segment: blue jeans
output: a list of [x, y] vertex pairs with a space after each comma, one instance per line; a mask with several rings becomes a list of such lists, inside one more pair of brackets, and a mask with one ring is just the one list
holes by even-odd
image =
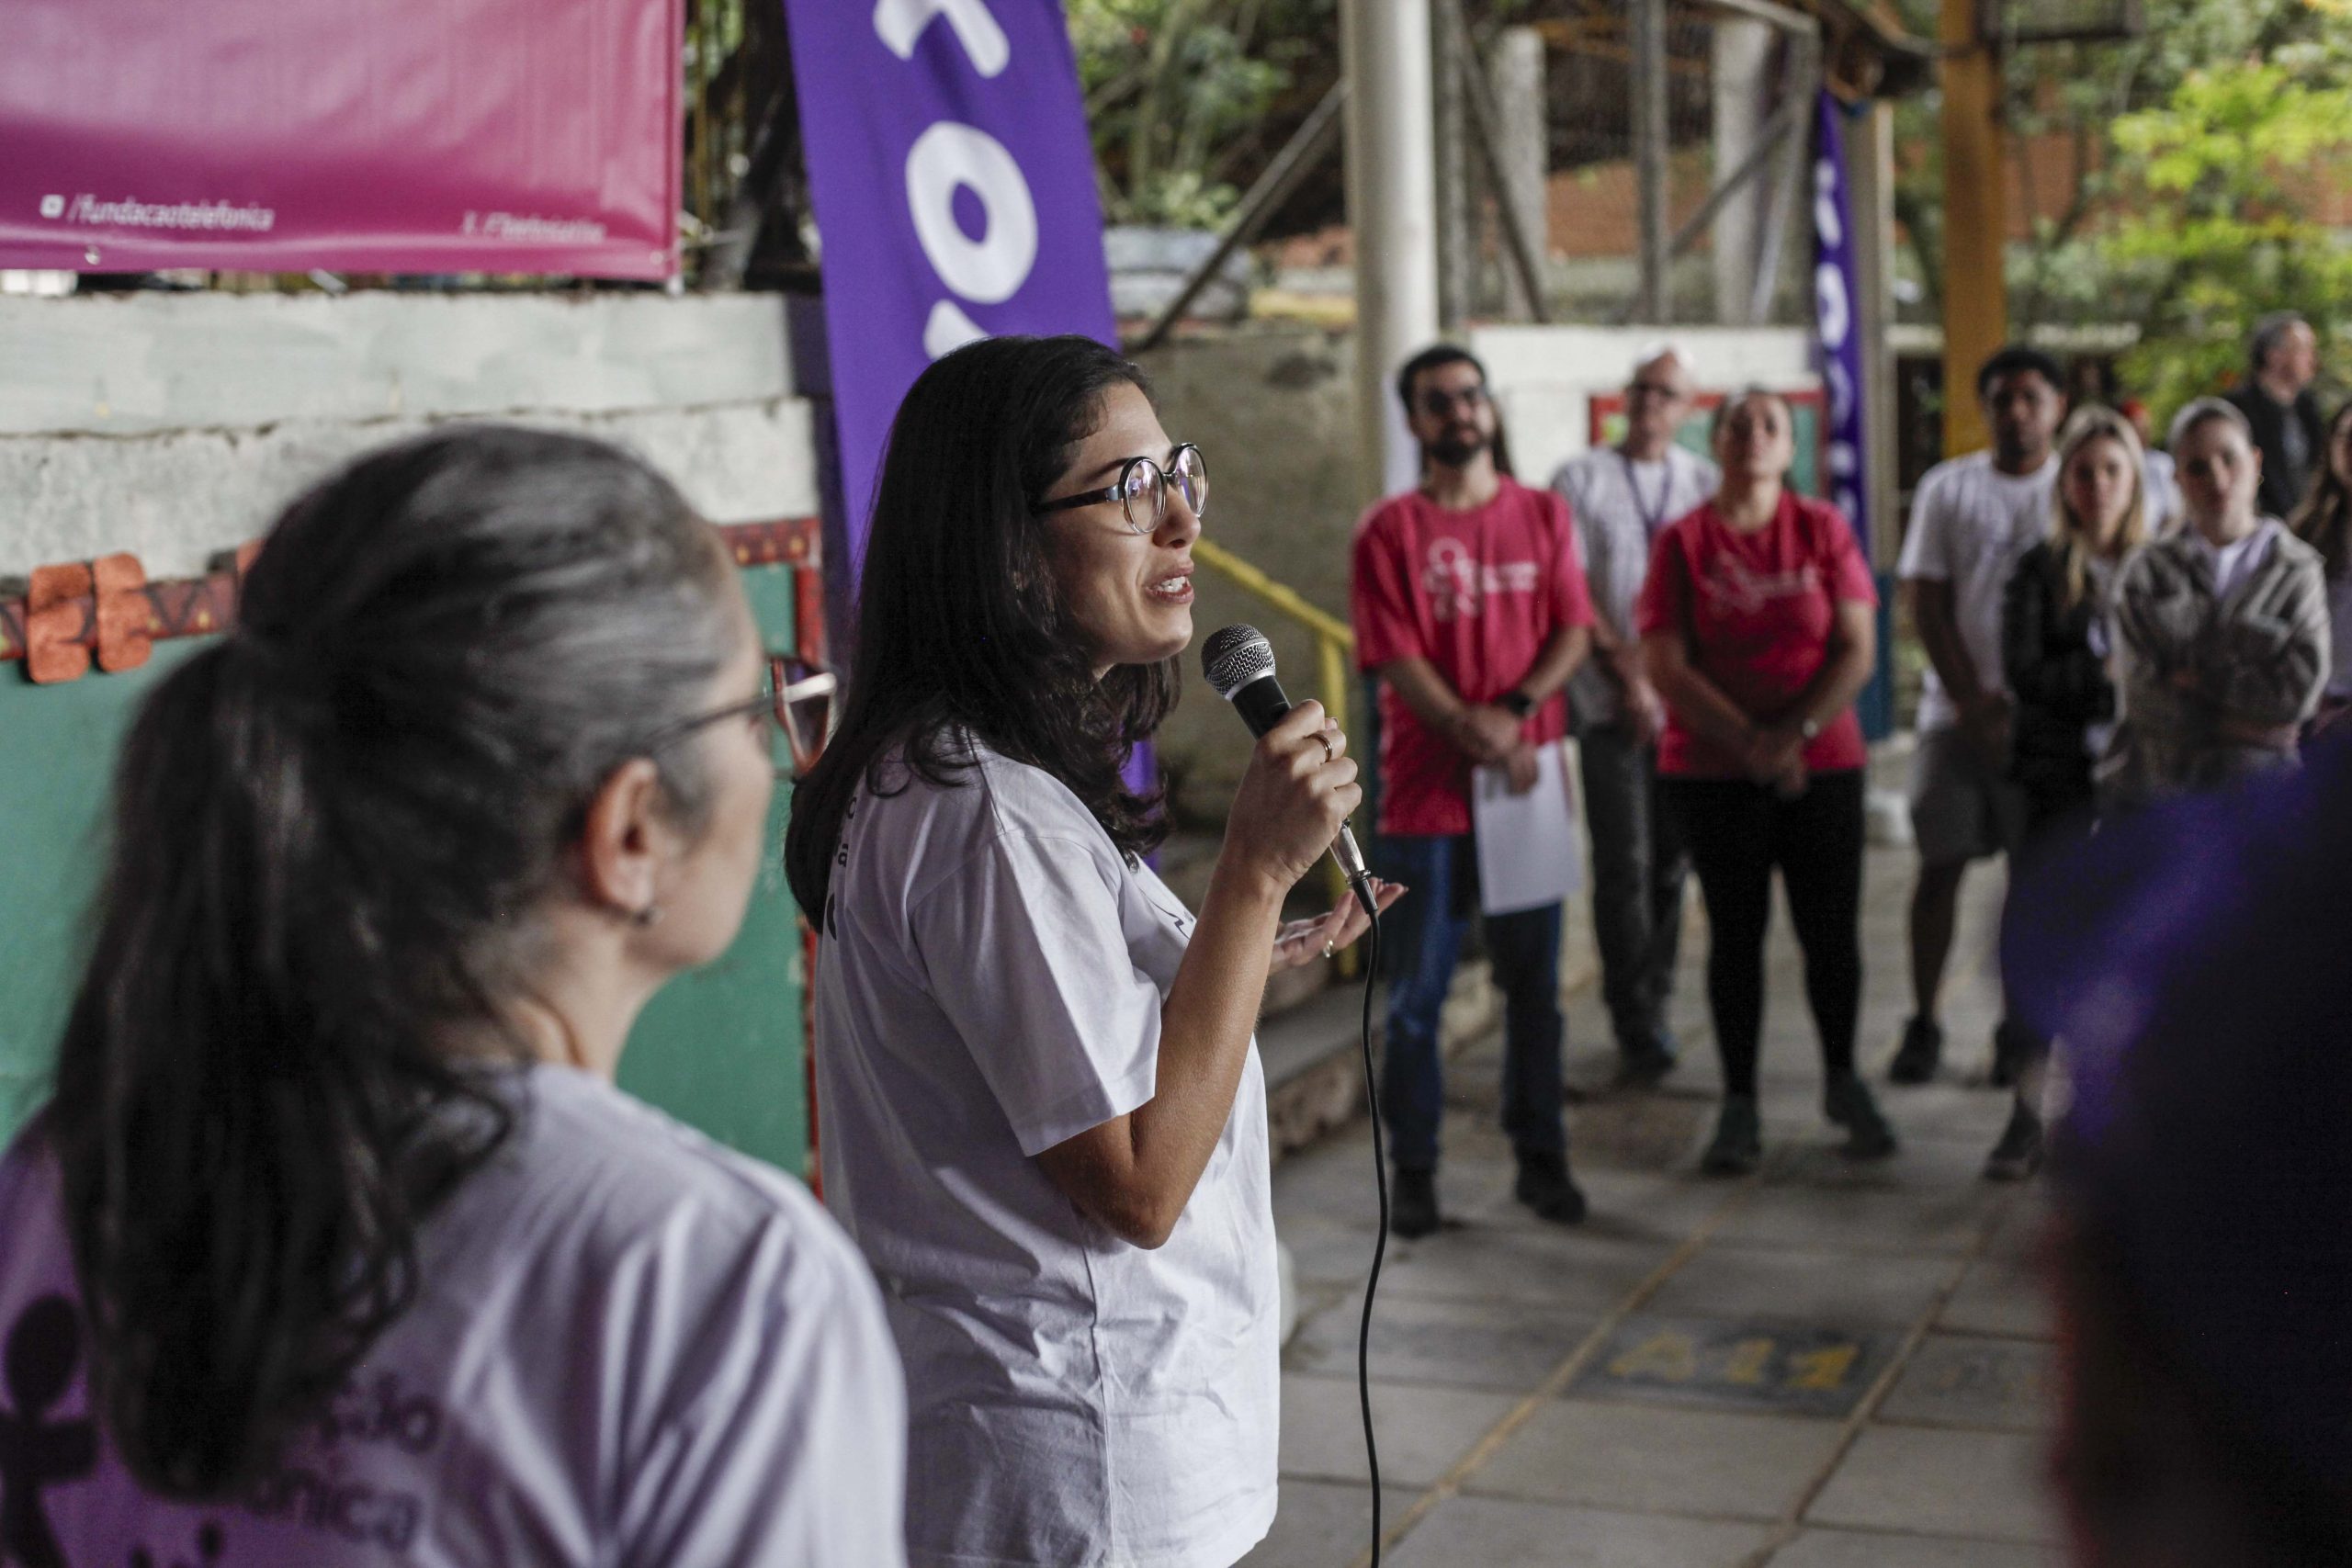
[[[1382, 919], [1383, 959], [1389, 985], [1381, 1078], [1382, 1110], [1393, 1164], [1403, 1168], [1435, 1169], [1444, 1097], [1439, 1040], [1440, 1015], [1476, 903], [1475, 856], [1469, 837], [1383, 836], [1377, 843], [1383, 875], [1410, 889]], [[1520, 1154], [1565, 1154], [1566, 1143], [1563, 1109], [1563, 1021], [1557, 994], [1562, 912], [1559, 905], [1484, 919], [1487, 948], [1506, 1004], [1501, 1125]]]

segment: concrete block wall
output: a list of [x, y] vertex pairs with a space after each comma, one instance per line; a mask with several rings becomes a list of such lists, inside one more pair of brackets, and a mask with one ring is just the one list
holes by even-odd
[[121, 550], [138, 554], [152, 578], [196, 575], [212, 557], [258, 535], [297, 491], [356, 452], [452, 419], [501, 419], [594, 434], [633, 447], [670, 476], [704, 513], [718, 523], [813, 514], [820, 504], [810, 405], [795, 388], [784, 299], [767, 294], [672, 299], [659, 294], [449, 295], [368, 292], [342, 297], [153, 293], [0, 299], [0, 579], [37, 566]]

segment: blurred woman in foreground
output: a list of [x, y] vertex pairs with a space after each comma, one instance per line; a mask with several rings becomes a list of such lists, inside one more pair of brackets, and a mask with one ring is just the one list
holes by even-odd
[[762, 649], [718, 536], [646, 466], [596, 442], [519, 430], [474, 427], [428, 436], [366, 457], [297, 502], [275, 525], [243, 587], [237, 629], [191, 654], [147, 697], [121, 756], [95, 947], [60, 1045], [53, 1097], [0, 1165], [0, 1310], [9, 1401], [0, 1558], [15, 1563], [457, 1564], [899, 1564], [904, 1394], [871, 1280], [837, 1229], [792, 1179], [712, 1145], [616, 1091], [611, 1080], [635, 1016], [671, 975], [718, 957], [737, 933], [761, 854], [773, 775]]

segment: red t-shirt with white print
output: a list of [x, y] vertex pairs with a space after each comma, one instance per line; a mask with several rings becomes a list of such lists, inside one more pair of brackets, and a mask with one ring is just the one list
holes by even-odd
[[[1724, 523], [1713, 502], [1702, 504], [1658, 534], [1635, 616], [1640, 635], [1679, 630], [1687, 637], [1692, 666], [1753, 720], [1769, 724], [1781, 716], [1817, 675], [1826, 660], [1838, 602], [1877, 604], [1875, 584], [1850, 526], [1834, 506], [1784, 491], [1775, 515], [1760, 529], [1742, 534]], [[1704, 779], [1746, 777], [1742, 760], [1692, 729], [1670, 710], [1659, 749], [1659, 773]], [[1860, 768], [1868, 759], [1858, 719], [1850, 705], [1804, 747], [1804, 761], [1813, 773]]]
[[[1568, 508], [1556, 493], [1526, 488], [1505, 476], [1495, 498], [1475, 510], [1448, 511], [1416, 491], [1376, 504], [1359, 525], [1351, 555], [1351, 599], [1359, 667], [1369, 671], [1405, 656], [1426, 659], [1465, 702], [1490, 702], [1521, 680], [1552, 634], [1563, 626], [1590, 626], [1593, 616]], [[1390, 686], [1381, 688], [1380, 831], [1401, 835], [1460, 835], [1471, 831], [1470, 761], [1417, 716]], [[1566, 698], [1555, 694], [1528, 716], [1521, 732], [1535, 744], [1555, 741], [1566, 733]]]

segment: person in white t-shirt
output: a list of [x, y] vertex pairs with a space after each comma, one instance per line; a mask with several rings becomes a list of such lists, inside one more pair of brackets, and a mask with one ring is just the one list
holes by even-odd
[[1143, 862], [1165, 830], [1156, 799], [1122, 781], [1123, 762], [1170, 708], [1192, 626], [1192, 551], [1208, 494], [1203, 457], [1163, 430], [1136, 368], [1091, 339], [987, 338], [940, 358], [918, 378], [895, 418], [862, 569], [857, 655], [841, 728], [795, 794], [786, 863], [796, 896], [820, 921], [816, 1057], [825, 1193], [879, 1277], [910, 1385], [909, 1556], [924, 1566], [1228, 1568], [1262, 1538], [1275, 1512], [1279, 1311], [1262, 1071], [1251, 1033], [1269, 971], [1354, 941], [1367, 922], [1352, 907], [1282, 928], [1281, 903], [1362, 798], [1345, 738], [1306, 701], [1258, 741], [1197, 919]]
[[489, 1563], [830, 1567], [902, 1564], [903, 1388], [871, 1275], [801, 1186], [629, 1100], [610, 1081], [634, 1017], [670, 976], [718, 956], [737, 932], [762, 852], [774, 770], [756, 628], [721, 544], [665, 480], [617, 449], [570, 435], [481, 426], [433, 434], [363, 457], [289, 508], [241, 589], [239, 626], [164, 676], [136, 718], [115, 782], [114, 856], [46, 1104], [0, 1163], [0, 1562], [28, 1566], [200, 1563], [220, 1568], [475, 1568]]
[[[1919, 704], [1910, 813], [1921, 865], [1909, 910], [1910, 971], [1915, 1004], [1888, 1074], [1895, 1084], [1919, 1084], [1935, 1077], [1944, 1043], [1938, 1012], [1965, 871], [1973, 861], [2008, 853], [2020, 841], [2025, 798], [2007, 774], [2011, 704], [2001, 674], [2002, 596], [2018, 561], [2046, 532], [2056, 473], [2052, 444], [2066, 410], [2056, 362], [2035, 349], [2012, 345], [1985, 360], [1975, 387], [1996, 445], [1931, 468], [1917, 488], [1898, 569], [1929, 664]], [[2029, 1037], [2004, 1025], [1996, 1037], [1994, 1082], [2007, 1087], [2031, 1046]]]
[[1716, 465], [1675, 442], [1693, 402], [1690, 373], [1678, 348], [1665, 344], [1642, 354], [1625, 387], [1627, 432], [1617, 446], [1592, 447], [1562, 464], [1551, 484], [1569, 503], [1593, 602], [1595, 656], [1578, 669], [1568, 686], [1593, 856], [1592, 909], [1606, 1002], [1627, 1081], [1653, 1083], [1675, 1066], [1679, 1049], [1666, 1018], [1677, 962], [1688, 860], [1657, 790], [1657, 740], [1665, 722], [1665, 707], [1645, 668], [1634, 618], [1655, 541], [1667, 526], [1713, 496], [1722, 479]]

